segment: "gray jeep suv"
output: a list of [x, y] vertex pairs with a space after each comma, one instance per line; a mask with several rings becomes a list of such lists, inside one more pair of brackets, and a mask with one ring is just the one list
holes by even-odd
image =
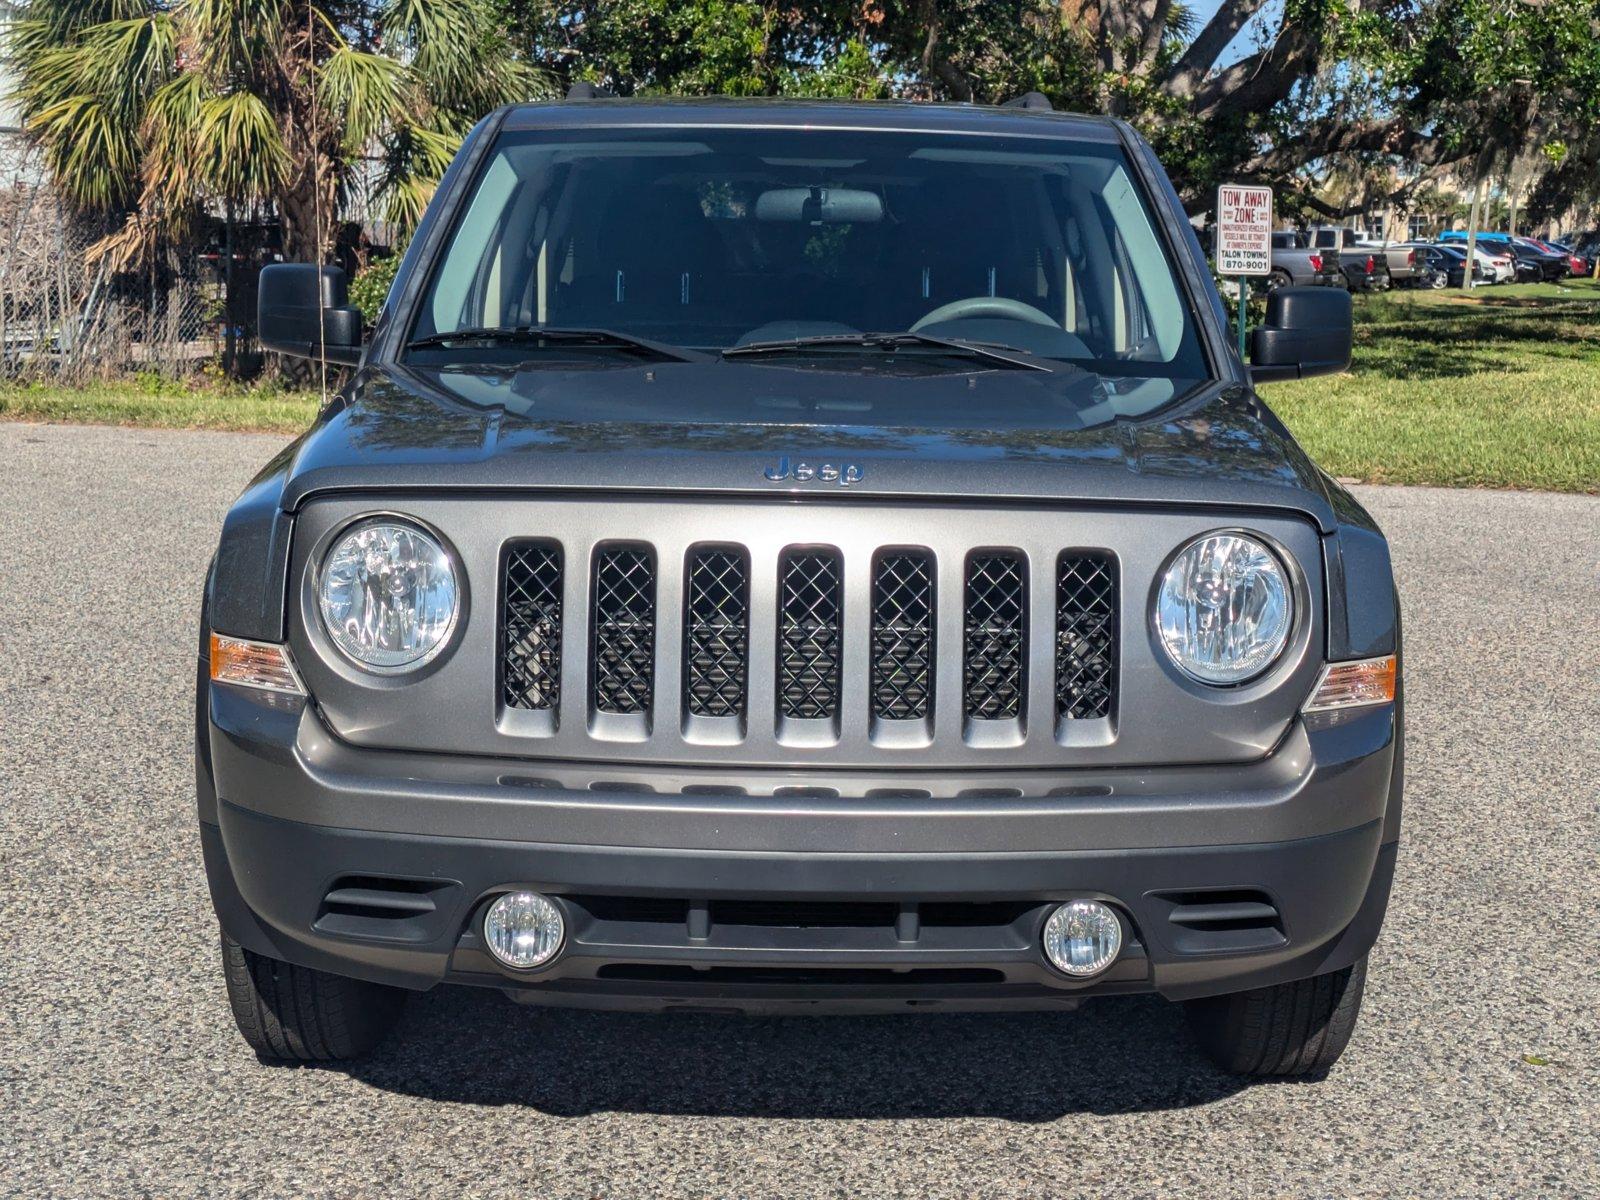
[[445, 983], [495, 987], [520, 1003], [773, 1013], [1070, 1009], [1089, 997], [1152, 992], [1185, 1004], [1200, 1044], [1228, 1069], [1267, 1075], [1325, 1071], [1349, 1040], [1393, 873], [1401, 804], [1400, 624], [1386, 543], [1366, 511], [1303, 453], [1251, 383], [1344, 368], [1350, 357], [1350, 298], [1333, 288], [1281, 288], [1241, 363], [1184, 212], [1150, 149], [1126, 124], [1018, 107], [591, 99], [497, 110], [467, 137], [369, 329], [333, 267], [270, 266], [261, 278], [261, 337], [269, 347], [355, 367], [310, 430], [270, 461], [228, 513], [204, 597], [196, 724], [200, 829], [233, 1009], [245, 1038], [264, 1058], [335, 1059], [366, 1052], [386, 1033], [407, 993]]

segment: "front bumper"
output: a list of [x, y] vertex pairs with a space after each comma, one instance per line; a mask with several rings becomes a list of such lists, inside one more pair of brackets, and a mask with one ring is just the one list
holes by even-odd
[[[500, 987], [529, 1002], [624, 1008], [706, 1007], [769, 1011], [1068, 1007], [1086, 995], [1153, 990], [1173, 1000], [1234, 991], [1335, 970], [1363, 955], [1375, 940], [1386, 907], [1399, 821], [1396, 713], [1386, 706], [1296, 727], [1271, 757], [1245, 766], [925, 777], [913, 771], [865, 778], [604, 769], [488, 759], [357, 750], [333, 739], [311, 708], [223, 687], [209, 689], [200, 771], [201, 838], [215, 906], [228, 934], [259, 954], [412, 989], [447, 981]], [[475, 930], [485, 904], [512, 886], [554, 895], [567, 915], [568, 943], [550, 967], [527, 975], [500, 968], [484, 951]], [[1039, 952], [1039, 932], [1054, 903], [1082, 895], [1113, 902], [1124, 918], [1126, 951], [1104, 975], [1082, 982], [1053, 971]], [[1253, 903], [1254, 919], [1207, 918], [1208, 904]]]

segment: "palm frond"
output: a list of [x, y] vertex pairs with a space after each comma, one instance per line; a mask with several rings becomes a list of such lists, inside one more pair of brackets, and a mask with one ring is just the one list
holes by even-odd
[[209, 75], [217, 86], [237, 85], [258, 77], [264, 64], [275, 61], [282, 53], [285, 38], [296, 8], [286, 0], [181, 0], [183, 19], [192, 32], [197, 67]]
[[34, 55], [50, 49], [65, 46], [81, 30], [112, 21], [129, 20], [151, 15], [157, 8], [150, 0], [32, 0], [22, 11], [21, 18], [13, 22], [0, 52], [14, 69], [23, 70]]
[[173, 208], [195, 203], [199, 197], [201, 182], [197, 174], [198, 160], [196, 151], [204, 102], [212, 94], [205, 78], [191, 71], [176, 76], [153, 93], [146, 109], [144, 127], [146, 193], [160, 197]]
[[81, 63], [81, 78], [88, 89], [120, 108], [129, 119], [135, 121], [151, 93], [171, 76], [177, 65], [177, 27], [169, 14], [155, 14], [103, 23], [81, 31], [71, 51]]
[[481, 65], [476, 49], [487, 15], [474, 0], [387, 0], [381, 15], [381, 24], [386, 36], [407, 59], [413, 73], [446, 93], [469, 91], [473, 84], [473, 72]]
[[355, 50], [346, 44], [335, 49], [320, 67], [317, 84], [319, 103], [324, 111], [338, 114], [344, 125], [343, 143], [347, 153], [361, 153], [389, 124], [405, 119], [409, 74], [401, 63], [385, 55]]
[[73, 204], [87, 210], [107, 210], [129, 201], [139, 175], [140, 157], [135, 132], [112, 106], [97, 96], [80, 94], [64, 97], [34, 112], [25, 122], [27, 130], [38, 138], [55, 182]]
[[383, 201], [386, 218], [406, 235], [414, 230], [433, 195], [438, 183], [460, 146], [462, 135], [418, 126], [404, 128], [384, 149], [384, 166], [376, 190]]
[[205, 97], [201, 102], [195, 133], [194, 150], [196, 179], [213, 193], [245, 200], [269, 200], [288, 174], [288, 154], [272, 112], [260, 97], [243, 91]]

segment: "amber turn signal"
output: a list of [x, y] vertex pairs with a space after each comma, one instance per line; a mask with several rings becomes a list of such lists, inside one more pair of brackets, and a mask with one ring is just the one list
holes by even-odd
[[1381, 657], [1326, 665], [1316, 688], [1302, 711], [1307, 713], [1351, 708], [1393, 702], [1396, 690], [1397, 664], [1394, 654]]
[[295, 695], [305, 694], [286, 647], [276, 644], [240, 639], [212, 633], [210, 637], [210, 677], [211, 681]]

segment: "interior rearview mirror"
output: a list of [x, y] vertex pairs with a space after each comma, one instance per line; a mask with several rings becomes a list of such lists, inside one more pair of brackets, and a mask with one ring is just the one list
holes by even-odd
[[1307, 377], [1342, 372], [1350, 366], [1353, 342], [1352, 304], [1350, 294], [1340, 287], [1284, 287], [1269, 294], [1265, 323], [1252, 332], [1250, 375], [1255, 382]]
[[883, 220], [883, 199], [871, 190], [821, 187], [768, 189], [757, 197], [755, 213], [757, 220], [765, 222], [802, 222], [814, 224], [873, 224]]
[[359, 361], [362, 347], [363, 317], [359, 310], [348, 305], [348, 283], [346, 273], [341, 267], [297, 263], [284, 263], [265, 266], [261, 271], [258, 296], [258, 336], [264, 348], [290, 355], [352, 365]]

